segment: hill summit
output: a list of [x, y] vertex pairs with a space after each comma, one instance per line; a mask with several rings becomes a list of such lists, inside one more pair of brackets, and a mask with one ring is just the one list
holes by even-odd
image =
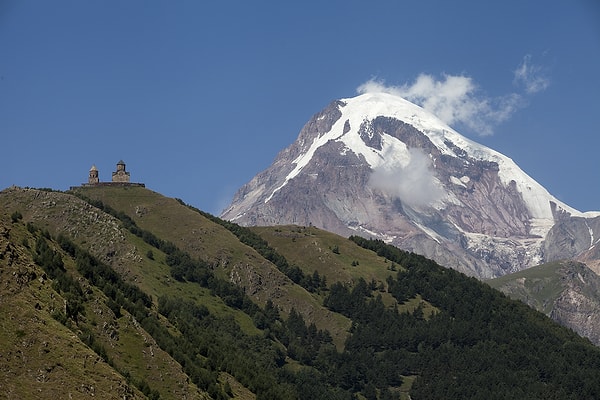
[[541, 185], [525, 173], [509, 158], [460, 134], [432, 114], [400, 97], [384, 93], [367, 93], [356, 97], [334, 101], [308, 121], [293, 144], [279, 153], [271, 166], [240, 188], [221, 216], [242, 225], [274, 225], [289, 224], [312, 225], [346, 236], [353, 234], [380, 239], [404, 249], [425, 255], [441, 264], [480, 278], [490, 278], [521, 270], [545, 262], [565, 258], [586, 257], [588, 262], [597, 258], [589, 255], [600, 234], [600, 212], [583, 213], [559, 201]]

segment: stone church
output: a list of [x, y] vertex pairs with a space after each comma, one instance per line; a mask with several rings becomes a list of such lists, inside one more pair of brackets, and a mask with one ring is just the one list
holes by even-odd
[[120, 160], [117, 164], [117, 171], [112, 173], [112, 182], [130, 183], [130, 173], [126, 171], [125, 167], [126, 167], [124, 161]]
[[87, 184], [83, 184], [82, 186], [113, 186], [111, 185], [120, 186], [138, 186], [145, 187], [145, 184], [141, 183], [130, 183], [130, 172], [126, 171], [126, 165], [124, 161], [120, 160], [116, 166], [116, 171], [112, 172], [112, 182], [101, 182], [99, 178], [99, 172], [96, 166], [94, 164], [89, 171], [88, 181]]

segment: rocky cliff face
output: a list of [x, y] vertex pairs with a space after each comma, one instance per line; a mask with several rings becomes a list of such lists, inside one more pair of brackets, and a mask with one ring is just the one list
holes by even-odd
[[517, 271], [550, 260], [576, 257], [591, 249], [600, 233], [599, 213], [581, 213], [560, 202], [505, 156], [465, 138], [419, 107], [400, 98], [387, 94], [366, 94], [354, 98], [335, 101], [311, 118], [292, 145], [280, 153], [271, 166], [240, 189], [222, 216], [243, 225], [311, 224], [345, 236], [353, 234], [382, 239], [403, 249], [422, 254], [444, 265], [481, 278], [489, 278]]

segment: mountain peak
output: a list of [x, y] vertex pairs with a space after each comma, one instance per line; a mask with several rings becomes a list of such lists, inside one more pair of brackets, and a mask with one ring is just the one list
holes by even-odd
[[355, 97], [337, 100], [312, 117], [302, 129], [296, 142], [280, 153], [270, 168], [258, 175], [238, 192], [223, 217], [245, 225], [312, 224], [340, 234], [358, 233], [383, 239], [405, 249], [418, 252], [471, 274], [484, 277], [495, 276], [534, 265], [544, 259], [542, 243], [554, 225], [557, 213], [578, 217], [594, 217], [600, 214], [582, 213], [557, 200], [541, 185], [526, 174], [508, 157], [461, 135], [441, 120], [422, 108], [398, 96], [386, 93], [366, 93]]

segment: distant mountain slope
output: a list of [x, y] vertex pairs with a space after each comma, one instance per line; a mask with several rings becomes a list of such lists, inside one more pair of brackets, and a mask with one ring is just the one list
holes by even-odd
[[600, 350], [579, 336], [519, 302], [512, 300], [485, 284], [420, 256], [377, 241], [354, 237], [350, 240], [313, 227], [244, 228], [143, 188], [125, 187], [88, 188], [66, 193], [13, 187], [0, 192], [0, 355], [0, 381], [12, 398], [78, 398], [219, 399], [365, 399], [490, 398], [567, 399], [600, 398]]
[[[335, 101], [312, 117], [301, 131], [296, 141], [277, 156], [272, 165], [241, 188], [221, 216], [243, 225], [312, 225], [346, 236], [353, 234], [377, 238], [434, 259], [444, 265], [477, 277], [489, 278], [520, 270], [548, 261], [574, 256], [594, 245], [600, 236], [600, 213], [582, 213], [560, 202], [538, 183], [526, 174], [508, 157], [464, 137], [423, 109], [397, 96], [380, 93]], [[569, 225], [574, 218], [585, 222], [588, 229], [565, 230], [552, 228], [559, 222]]]
[[582, 335], [589, 338], [595, 345], [600, 345], [600, 277], [583, 264], [572, 261], [561, 261], [538, 266], [488, 281], [491, 286], [502, 291], [511, 297], [522, 301]]

